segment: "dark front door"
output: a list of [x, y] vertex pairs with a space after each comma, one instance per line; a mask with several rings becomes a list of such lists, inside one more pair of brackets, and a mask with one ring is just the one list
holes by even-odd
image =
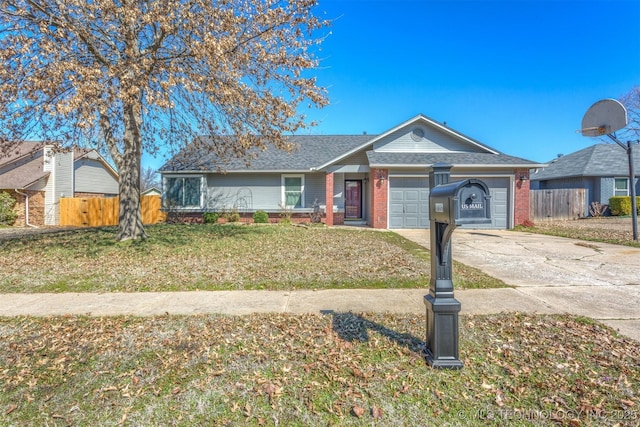
[[345, 219], [358, 219], [362, 218], [362, 180], [345, 180]]

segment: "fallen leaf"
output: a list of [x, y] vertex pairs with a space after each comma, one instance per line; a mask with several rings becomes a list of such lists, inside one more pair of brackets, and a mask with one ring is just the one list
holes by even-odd
[[18, 405], [16, 404], [11, 404], [7, 409], [5, 412], [6, 415], [10, 414], [18, 408]]
[[382, 418], [384, 414], [383, 410], [375, 405], [373, 405], [372, 411], [372, 415], [374, 419], [380, 419]]
[[356, 405], [352, 408], [352, 410], [353, 414], [357, 417], [360, 418], [364, 414], [365, 410], [363, 407]]

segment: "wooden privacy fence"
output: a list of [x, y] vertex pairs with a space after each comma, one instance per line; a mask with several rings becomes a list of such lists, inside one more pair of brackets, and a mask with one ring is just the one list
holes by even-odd
[[554, 189], [550, 190], [530, 190], [530, 217], [532, 221], [557, 220], [570, 220], [584, 217], [587, 208], [586, 197], [586, 189]]
[[[119, 221], [119, 197], [112, 198], [60, 198], [60, 226], [81, 226], [88, 227], [117, 225]], [[161, 211], [161, 196], [141, 196], [142, 219], [144, 224], [154, 224], [159, 222], [163, 222], [166, 218], [166, 214]]]

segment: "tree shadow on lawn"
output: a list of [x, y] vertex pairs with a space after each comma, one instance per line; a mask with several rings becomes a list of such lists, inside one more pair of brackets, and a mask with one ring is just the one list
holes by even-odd
[[349, 342], [368, 342], [370, 339], [369, 332], [373, 331], [382, 335], [413, 352], [420, 354], [425, 354], [426, 342], [408, 333], [401, 333], [391, 329], [379, 323], [374, 322], [365, 318], [361, 315], [355, 314], [351, 312], [336, 312], [332, 310], [321, 310], [322, 315], [332, 315], [332, 325], [333, 329], [338, 335], [342, 339]]

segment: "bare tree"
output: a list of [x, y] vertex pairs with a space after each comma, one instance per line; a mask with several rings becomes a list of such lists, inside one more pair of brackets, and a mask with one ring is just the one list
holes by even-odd
[[120, 175], [120, 207], [117, 240], [146, 238], [141, 218], [140, 203], [141, 155], [143, 151], [153, 153], [163, 146], [178, 148], [186, 143], [199, 150], [197, 141], [213, 141], [207, 138], [195, 139], [199, 135], [234, 136], [230, 138], [217, 138], [205, 148], [223, 155], [243, 156], [251, 147], [263, 147], [266, 141], [282, 149], [289, 148], [284, 134], [312, 125], [298, 109], [301, 104], [319, 107], [328, 104], [326, 93], [308, 73], [318, 65], [312, 47], [323, 40], [318, 31], [329, 24], [313, 15], [316, 0], [76, 0], [0, 0], [0, 127], [0, 151], [9, 150], [14, 140], [37, 138], [108, 149]]
[[158, 179], [157, 171], [150, 167], [144, 167], [144, 165], [141, 169], [141, 182], [140, 187], [142, 192], [143, 192], [153, 187], [160, 189], [161, 186]]
[[625, 129], [618, 132], [618, 139], [625, 141], [629, 140], [638, 143], [640, 139], [640, 86], [635, 86], [619, 99], [620, 101], [625, 107], [627, 111], [628, 124]]

